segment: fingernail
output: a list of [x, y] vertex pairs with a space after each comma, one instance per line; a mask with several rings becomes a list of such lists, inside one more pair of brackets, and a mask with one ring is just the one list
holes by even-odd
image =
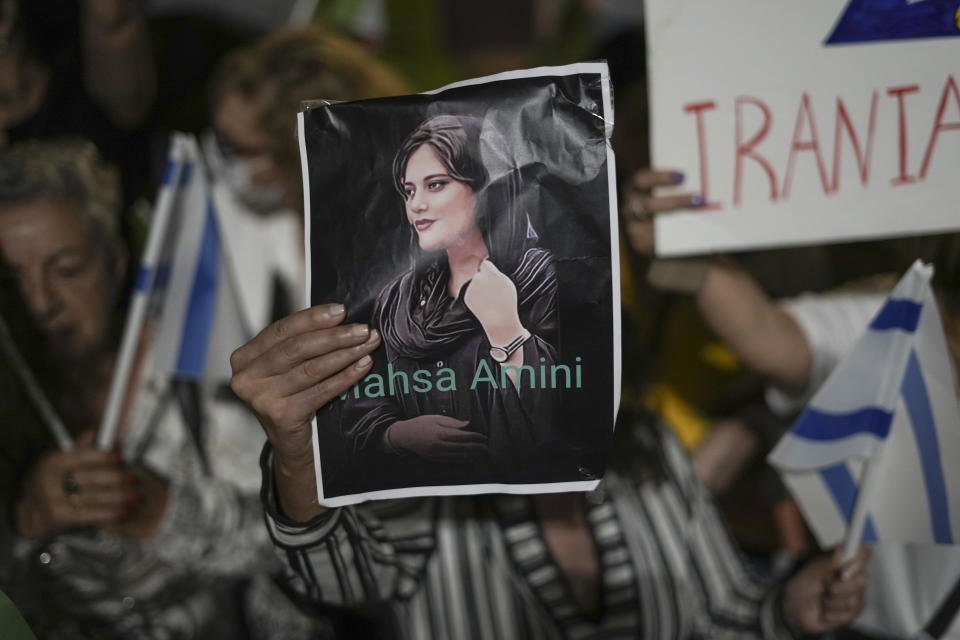
[[680, 171], [674, 171], [670, 173], [670, 178], [673, 183], [676, 184], [682, 183], [684, 181], [685, 177], [684, 173]]
[[344, 305], [340, 304], [332, 304], [328, 309], [328, 315], [332, 317], [339, 316], [345, 313], [345, 309]]
[[130, 475], [124, 475], [123, 477], [123, 481], [126, 486], [131, 487], [135, 485], [135, 479]]
[[370, 331], [370, 335], [367, 341], [368, 344], [371, 343], [375, 342], [379, 337], [379, 335], [378, 331], [374, 329]]
[[690, 202], [693, 207], [703, 207], [706, 201], [705, 198], [702, 194], [698, 194], [691, 197]]
[[128, 491], [127, 498], [128, 502], [132, 502], [136, 504], [142, 501], [142, 496], [139, 492], [135, 491]]
[[367, 355], [358, 360], [356, 364], [354, 365], [356, 369], [364, 369], [368, 367], [372, 364], [372, 358], [368, 355]]
[[370, 331], [369, 327], [366, 325], [357, 325], [353, 327], [352, 332], [353, 335], [359, 337], [367, 336]]
[[115, 462], [119, 463], [123, 461], [123, 457], [121, 453], [117, 451], [113, 451], [111, 454], [111, 459]]

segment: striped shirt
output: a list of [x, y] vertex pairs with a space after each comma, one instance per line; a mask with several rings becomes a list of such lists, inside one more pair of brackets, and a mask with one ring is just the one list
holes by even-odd
[[694, 476], [687, 457], [678, 444], [665, 438], [666, 480], [640, 482], [608, 470], [600, 499], [586, 504], [587, 521], [598, 551], [601, 590], [599, 614], [582, 615], [568, 582], [549, 552], [529, 496], [444, 497], [373, 502], [329, 510], [302, 526], [283, 517], [275, 508], [269, 444], [262, 458], [264, 500], [269, 532], [289, 567], [292, 585], [313, 601], [337, 606], [389, 601], [403, 637], [410, 639], [504, 640], [547, 639], [708, 639], [792, 638], [779, 615], [778, 589], [762, 582], [746, 569], [707, 493]]

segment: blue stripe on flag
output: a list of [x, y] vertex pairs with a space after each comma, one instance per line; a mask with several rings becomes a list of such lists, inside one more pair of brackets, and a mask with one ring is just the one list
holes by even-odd
[[915, 332], [919, 319], [922, 306], [910, 300], [888, 299], [870, 324], [870, 329], [879, 330], [900, 329], [911, 333]]
[[833, 466], [824, 468], [820, 472], [821, 477], [828, 488], [845, 521], [849, 523], [852, 517], [858, 490], [857, 486], [845, 462]]
[[208, 203], [206, 218], [201, 245], [201, 251], [184, 325], [181, 346], [176, 368], [178, 374], [188, 377], [201, 377], [204, 372], [215, 306], [219, 272], [220, 238], [212, 206]]
[[868, 516], [865, 522], [862, 536], [861, 537], [861, 541], [865, 543], [876, 543], [879, 539], [872, 521], [872, 518]]
[[915, 351], [911, 351], [901, 388], [901, 392], [913, 429], [922, 467], [931, 517], [934, 539], [938, 544], [954, 544], [950, 524], [946, 488], [936, 428], [930, 403], [919, 363]]
[[[844, 519], [848, 525], [851, 521], [859, 489], [845, 462], [821, 470], [820, 474]], [[861, 542], [872, 543], [877, 541], [876, 529], [869, 514], [865, 521], [861, 538]]]
[[146, 291], [150, 284], [151, 271], [148, 265], [141, 265], [138, 271], [135, 284], [135, 290], [141, 292]]
[[161, 291], [165, 290], [169, 282], [170, 276], [170, 263], [162, 263], [157, 266], [154, 286], [154, 290]]
[[182, 188], [188, 186], [191, 180], [193, 172], [195, 165], [192, 163], [185, 163], [182, 169], [179, 186]]
[[829, 413], [808, 407], [801, 414], [791, 428], [791, 433], [797, 436], [812, 440], [823, 441], [829, 441], [841, 439], [861, 433], [871, 433], [882, 439], [887, 437], [892, 420], [892, 414], [881, 409], [872, 407], [841, 414]]
[[164, 186], [170, 186], [173, 176], [175, 164], [172, 160], [168, 160], [165, 166], [164, 174], [162, 180], [161, 184]]

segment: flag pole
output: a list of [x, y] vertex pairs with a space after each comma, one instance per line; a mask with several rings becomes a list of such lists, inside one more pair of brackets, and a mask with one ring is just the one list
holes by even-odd
[[174, 134], [163, 181], [158, 196], [125, 327], [116, 366], [112, 378], [105, 411], [101, 422], [96, 441], [98, 448], [108, 450], [114, 446], [121, 410], [124, 404], [134, 362], [146, 318], [147, 308], [167, 227], [173, 210], [184, 163], [183, 141], [178, 134]]
[[69, 432], [47, 397], [14, 343], [4, 318], [0, 313], [0, 349], [11, 364], [24, 389], [38, 412], [41, 419], [50, 431], [60, 449], [64, 451], [72, 449], [74, 444]]
[[852, 516], [843, 545], [842, 563], [846, 564], [854, 558], [862, 542], [863, 535], [870, 507], [873, 503], [872, 496], [875, 492], [876, 480], [876, 469], [881, 466], [876, 458], [883, 453], [879, 452], [865, 460], [860, 487]]

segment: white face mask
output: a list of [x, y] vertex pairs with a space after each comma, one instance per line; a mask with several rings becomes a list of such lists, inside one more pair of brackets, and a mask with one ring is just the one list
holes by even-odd
[[259, 186], [253, 185], [250, 163], [235, 155], [227, 156], [223, 151], [213, 131], [208, 130], [203, 133], [201, 143], [203, 152], [214, 178], [224, 183], [239, 200], [257, 213], [266, 214], [282, 208], [287, 188], [281, 182]]

